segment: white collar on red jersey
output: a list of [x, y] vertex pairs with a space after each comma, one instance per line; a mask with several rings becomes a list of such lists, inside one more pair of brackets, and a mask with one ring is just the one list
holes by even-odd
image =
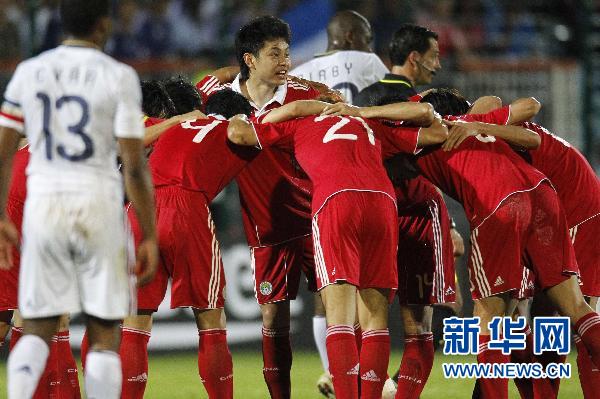
[[[282, 105], [285, 103], [285, 99], [287, 94], [287, 86], [288, 84], [286, 79], [286, 84], [279, 85], [273, 96], [262, 108], [258, 107], [253, 101], [249, 100], [250, 104], [258, 111], [257, 114], [263, 113], [272, 103], [276, 102]], [[239, 73], [231, 84], [231, 89], [236, 92], [242, 94], [240, 84], [240, 80], [241, 76]]]

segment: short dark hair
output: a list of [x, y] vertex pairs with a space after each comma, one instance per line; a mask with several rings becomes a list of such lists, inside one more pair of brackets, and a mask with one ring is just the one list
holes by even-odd
[[141, 81], [142, 97], [142, 110], [144, 114], [150, 117], [167, 119], [177, 114], [175, 106], [161, 82], [154, 80]]
[[411, 24], [403, 24], [393, 35], [389, 47], [389, 54], [392, 65], [403, 65], [412, 51], [416, 51], [422, 54], [426, 52], [430, 47], [430, 37], [438, 41], [438, 34], [424, 27]]
[[465, 98], [457, 89], [443, 88], [438, 89], [433, 89], [422, 98], [419, 102], [430, 103], [434, 108], [434, 110], [443, 116], [448, 115], [463, 115], [467, 114], [471, 106], [469, 102]]
[[165, 89], [175, 106], [177, 114], [184, 114], [196, 110], [200, 110], [202, 105], [202, 100], [200, 95], [195, 86], [185, 78], [181, 76], [173, 77], [163, 82]]
[[207, 99], [205, 108], [207, 114], [215, 114], [220, 115], [226, 118], [230, 118], [235, 115], [240, 114], [244, 114], [249, 116], [253, 113], [253, 108], [248, 100], [242, 95], [230, 89], [223, 89], [216, 92]]
[[289, 45], [291, 38], [291, 31], [289, 26], [285, 21], [273, 16], [262, 16], [254, 19], [240, 28], [235, 37], [235, 50], [240, 69], [241, 78], [245, 80], [249, 78], [249, 69], [244, 60], [244, 54], [251, 53], [256, 57], [266, 41], [277, 39], [284, 39]]
[[110, 0], [61, 0], [60, 8], [60, 12], [62, 27], [65, 33], [78, 37], [85, 37], [91, 35], [94, 31], [99, 20], [110, 15]]

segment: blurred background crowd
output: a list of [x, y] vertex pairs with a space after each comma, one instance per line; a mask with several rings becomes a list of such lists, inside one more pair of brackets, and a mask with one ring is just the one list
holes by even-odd
[[[472, 58], [510, 59], [562, 57], [577, 57], [583, 49], [580, 45], [585, 26], [582, 19], [587, 15], [579, 0], [460, 0], [377, 0], [373, 1], [341, 0], [305, 1], [299, 0], [114, 0], [115, 33], [107, 51], [116, 58], [128, 60], [173, 57], [215, 57], [219, 60], [227, 59], [231, 51], [234, 32], [252, 17], [264, 14], [273, 14], [289, 21], [304, 17], [326, 19], [336, 9], [356, 9], [372, 22], [375, 33], [375, 50], [383, 53], [393, 30], [403, 22], [412, 22], [427, 26], [438, 33], [441, 55], [447, 63], [458, 66]], [[60, 41], [61, 31], [58, 19], [57, 0], [0, 0], [0, 58], [4, 60], [27, 56], [54, 47]]]

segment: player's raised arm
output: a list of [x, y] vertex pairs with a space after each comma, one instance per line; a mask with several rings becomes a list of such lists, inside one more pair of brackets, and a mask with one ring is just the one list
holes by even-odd
[[207, 119], [207, 116], [199, 110], [195, 110], [188, 113], [174, 116], [154, 125], [145, 128], [143, 142], [144, 146], [148, 146], [158, 139], [163, 132], [172, 127], [187, 120], [203, 119]]
[[272, 110], [261, 119], [261, 123], [276, 123], [300, 117], [320, 114], [329, 104], [325, 102], [314, 100], [298, 100], [284, 105], [278, 108]]
[[254, 146], [259, 144], [257, 136], [253, 126], [248, 120], [245, 115], [236, 115], [229, 120], [229, 124], [227, 131], [228, 139], [235, 144], [247, 146]]
[[531, 120], [540, 110], [541, 106], [540, 102], [533, 97], [529, 97], [525, 98], [520, 98], [514, 101], [510, 105], [510, 112], [507, 124], [514, 125], [519, 124], [523, 122]]
[[342, 94], [338, 91], [331, 88], [325, 84], [305, 79], [290, 75], [288, 75], [291, 80], [305, 85], [319, 92], [320, 93], [319, 98], [327, 101], [333, 103], [341, 102], [345, 102], [346, 100]]
[[430, 126], [421, 128], [418, 136], [417, 145], [419, 148], [432, 145], [436, 145], [442, 143], [446, 141], [448, 137], [448, 128], [444, 125], [438, 115], [433, 121]]
[[21, 136], [17, 130], [7, 127], [1, 127], [0, 130], [0, 223], [0, 269], [8, 269], [13, 266], [12, 251], [12, 245], [18, 245], [18, 234], [15, 227], [6, 214], [6, 205], [11, 176], [13, 158], [18, 146]]
[[494, 136], [502, 139], [514, 146], [527, 149], [534, 149], [540, 146], [541, 140], [540, 136], [533, 131], [522, 127], [509, 125], [498, 125], [479, 122], [447, 121], [445, 123], [451, 126], [449, 133], [448, 138], [441, 148], [447, 151], [458, 147], [467, 137], [472, 136], [483, 135]]
[[364, 107], [357, 107], [343, 103], [329, 104], [322, 114], [327, 115], [346, 115], [357, 116], [365, 118], [372, 118], [394, 120], [401, 120], [419, 126], [428, 126], [434, 121], [434, 111], [432, 106], [428, 103], [400, 102], [378, 106]]

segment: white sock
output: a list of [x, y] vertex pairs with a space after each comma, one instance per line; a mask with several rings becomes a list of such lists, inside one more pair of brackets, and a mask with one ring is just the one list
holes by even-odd
[[314, 338], [324, 370], [329, 372], [329, 363], [327, 353], [326, 341], [327, 329], [326, 316], [313, 316], [313, 334]]
[[49, 353], [49, 347], [43, 339], [35, 335], [28, 334], [21, 337], [9, 355], [7, 367], [8, 381], [8, 399], [30, 399], [33, 395], [45, 368]]
[[87, 354], [85, 373], [85, 388], [88, 399], [119, 399], [121, 394], [122, 377], [121, 362], [118, 353], [110, 351], [92, 351]]

